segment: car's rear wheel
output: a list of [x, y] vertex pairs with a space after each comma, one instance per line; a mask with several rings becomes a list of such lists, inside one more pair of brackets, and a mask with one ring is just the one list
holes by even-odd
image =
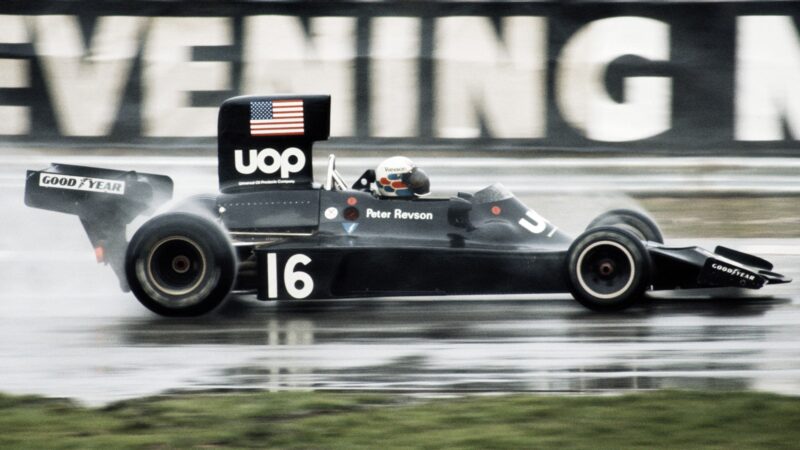
[[219, 215], [217, 205], [217, 196], [213, 194], [197, 194], [188, 197], [176, 203], [170, 210], [174, 212], [183, 212], [201, 215], [210, 218], [217, 218]]
[[568, 251], [567, 267], [570, 283], [570, 291], [575, 299], [588, 308], [598, 311], [617, 311], [628, 307], [640, 300], [650, 285], [651, 262], [646, 248], [638, 236], [627, 230], [614, 227], [602, 227], [586, 231], [575, 240]]
[[132, 291], [140, 302], [149, 309], [163, 316], [197, 316], [208, 312], [220, 305], [232, 288], [236, 274], [236, 260], [233, 250], [224, 232], [214, 223], [195, 214], [176, 212], [158, 216], [145, 223], [134, 235], [128, 247], [125, 266], [127, 278]]
[[589, 223], [586, 229], [588, 230], [599, 227], [612, 226], [625, 229], [632, 232], [637, 235], [640, 239], [660, 243], [664, 243], [663, 236], [656, 222], [651, 218], [645, 214], [638, 211], [627, 209], [615, 209], [601, 214]]

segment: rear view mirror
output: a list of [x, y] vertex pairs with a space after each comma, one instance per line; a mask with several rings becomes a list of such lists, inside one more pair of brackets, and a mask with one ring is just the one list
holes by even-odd
[[470, 201], [457, 197], [451, 197], [448, 209], [448, 223], [452, 226], [466, 229], [467, 231], [471, 231], [475, 229], [469, 218], [469, 214], [472, 209], [472, 204]]

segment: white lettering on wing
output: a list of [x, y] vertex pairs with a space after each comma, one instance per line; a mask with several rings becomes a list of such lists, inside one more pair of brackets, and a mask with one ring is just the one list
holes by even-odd
[[75, 176], [42, 172], [39, 178], [39, 186], [49, 188], [67, 189], [72, 190], [85, 191], [110, 194], [124, 195], [125, 191], [125, 183], [124, 181]]

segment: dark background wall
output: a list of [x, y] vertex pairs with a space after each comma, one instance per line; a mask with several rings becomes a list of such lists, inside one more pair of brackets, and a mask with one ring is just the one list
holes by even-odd
[[216, 133], [216, 107], [223, 99], [240, 94], [290, 92], [333, 94], [333, 144], [345, 146], [436, 146], [442, 148], [588, 152], [621, 151], [708, 154], [795, 155], [800, 146], [800, 6], [795, 2], [441, 2], [425, 1], [389, 2], [127, 1], [5, 1], [0, 4], [0, 141], [7, 145], [163, 146], [173, 148], [211, 144]]

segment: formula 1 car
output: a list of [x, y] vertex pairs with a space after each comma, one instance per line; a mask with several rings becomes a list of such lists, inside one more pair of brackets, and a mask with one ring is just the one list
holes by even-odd
[[573, 239], [515, 197], [500, 184], [450, 198], [406, 197], [383, 198], [374, 192], [375, 172], [369, 169], [350, 187], [342, 180], [331, 154], [323, 185], [314, 184], [311, 163], [312, 143], [329, 138], [330, 96], [248, 96], [229, 99], [220, 107], [218, 151], [219, 194], [192, 197], [146, 221], [127, 242], [126, 228], [137, 215], [151, 213], [172, 197], [172, 179], [161, 175], [58, 164], [27, 174], [25, 201], [29, 206], [79, 215], [99, 260], [111, 266], [125, 291], [129, 290], [149, 309], [164, 316], [195, 316], [214, 310], [232, 291], [256, 293], [259, 300], [436, 295], [548, 293], [569, 292], [583, 305], [597, 311], [620, 310], [637, 302], [649, 290], [716, 287], [756, 288], [790, 281], [763, 259], [721, 246], [712, 251], [696, 247], [666, 247], [657, 225], [647, 215], [631, 210], [613, 210], [595, 219], [583, 234]]

